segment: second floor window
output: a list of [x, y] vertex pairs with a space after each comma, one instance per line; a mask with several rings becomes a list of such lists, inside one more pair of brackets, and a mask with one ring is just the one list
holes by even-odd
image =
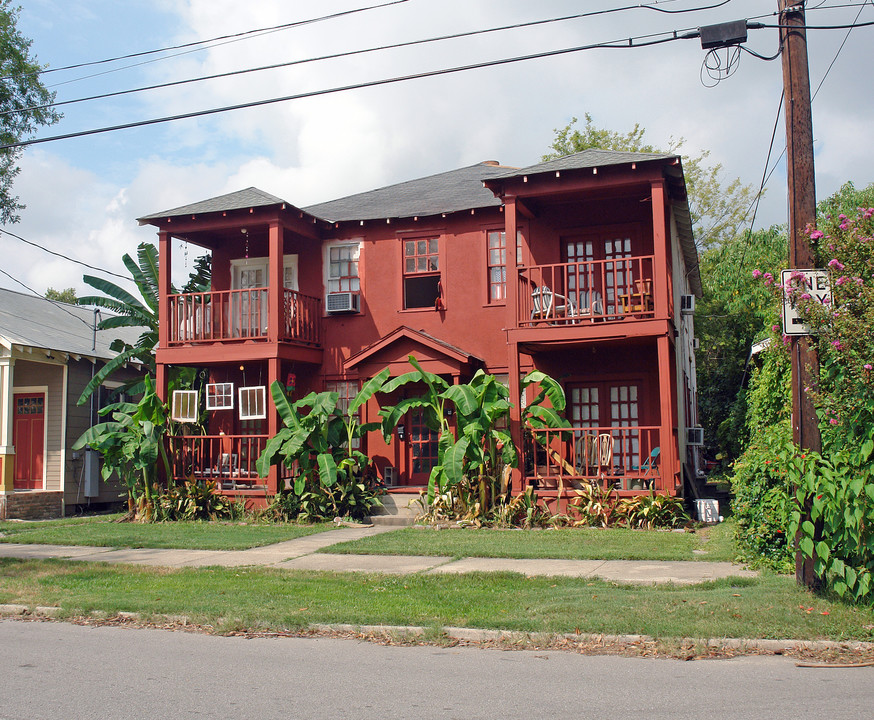
[[403, 271], [404, 293], [404, 308], [408, 309], [437, 307], [441, 292], [441, 279], [439, 259], [439, 243], [438, 238], [429, 238], [407, 239], [403, 240]]
[[352, 292], [356, 293], [360, 291], [359, 258], [360, 247], [358, 243], [330, 246], [328, 250], [328, 292]]
[[488, 302], [493, 303], [505, 302], [506, 298], [506, 235], [504, 231], [494, 230], [487, 232], [488, 244]]

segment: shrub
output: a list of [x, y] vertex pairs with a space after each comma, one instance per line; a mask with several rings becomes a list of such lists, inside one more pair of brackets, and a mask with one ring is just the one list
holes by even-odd
[[733, 465], [732, 488], [734, 496], [733, 513], [737, 522], [736, 543], [747, 560], [759, 559], [765, 565], [782, 572], [792, 571], [793, 552], [787, 539], [792, 485], [787, 473], [785, 464], [778, 459], [780, 450], [791, 440], [791, 429], [788, 421], [784, 420], [756, 433], [745, 451]]

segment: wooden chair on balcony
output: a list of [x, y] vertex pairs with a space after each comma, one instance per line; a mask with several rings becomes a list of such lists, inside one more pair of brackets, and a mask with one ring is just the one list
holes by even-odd
[[623, 310], [623, 314], [628, 315], [648, 313], [653, 311], [652, 281], [648, 279], [643, 280], [637, 280], [633, 282], [633, 291], [618, 296]]

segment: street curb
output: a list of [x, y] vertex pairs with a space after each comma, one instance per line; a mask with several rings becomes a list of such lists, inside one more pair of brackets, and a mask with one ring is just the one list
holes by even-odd
[[[816, 652], [829, 651], [874, 652], [874, 642], [852, 641], [811, 641], [787, 639], [725, 638], [661, 638], [645, 635], [615, 635], [591, 633], [548, 633], [482, 629], [447, 626], [424, 627], [420, 626], [329, 624], [314, 623], [307, 626], [307, 631], [332, 634], [349, 634], [398, 640], [430, 638], [436, 635], [444, 639], [475, 644], [502, 643], [519, 647], [556, 645], [557, 642], [572, 644], [594, 644], [600, 646], [630, 646], [666, 641], [718, 651], [765, 652], [774, 653], [808, 651]], [[0, 604], [0, 618], [8, 617], [17, 618], [25, 617], [56, 618], [61, 614], [61, 607], [33, 607], [16, 604]], [[119, 612], [113, 616], [122, 620], [137, 622], [157, 622], [194, 627], [188, 617], [183, 615], [145, 615], [135, 612]], [[101, 612], [91, 614], [102, 619], [114, 617]]]

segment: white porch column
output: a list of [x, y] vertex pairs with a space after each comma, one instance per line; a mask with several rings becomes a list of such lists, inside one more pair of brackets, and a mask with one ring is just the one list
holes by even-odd
[[10, 357], [0, 357], [0, 493], [13, 493], [14, 460], [15, 452], [13, 444], [13, 399], [14, 359]]

